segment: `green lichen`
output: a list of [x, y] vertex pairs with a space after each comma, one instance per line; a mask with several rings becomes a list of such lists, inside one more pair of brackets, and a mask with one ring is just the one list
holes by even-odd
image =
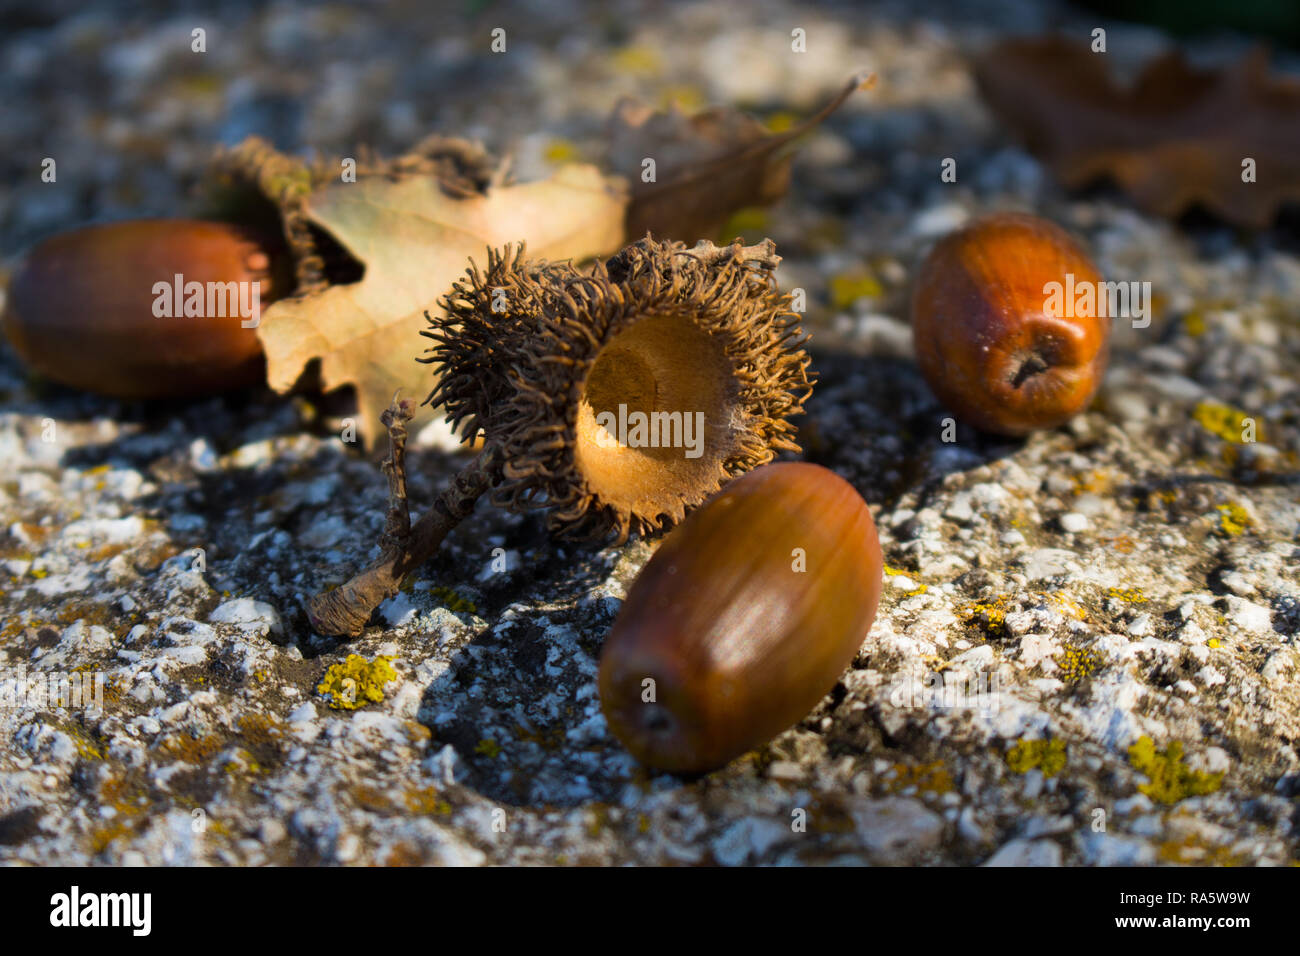
[[1217, 791], [1221, 784], [1224, 773], [1213, 774], [1194, 770], [1183, 762], [1183, 743], [1173, 740], [1165, 749], [1157, 751], [1151, 737], [1143, 736], [1128, 749], [1129, 762], [1134, 768], [1149, 778], [1149, 782], [1138, 786], [1140, 792], [1161, 803], [1172, 805], [1187, 797], [1205, 795]]
[[430, 593], [443, 603], [445, 607], [453, 613], [460, 613], [477, 614], [476, 605], [471, 601], [461, 596], [451, 588], [438, 586], [430, 589]]
[[1039, 769], [1045, 777], [1053, 777], [1066, 766], [1066, 746], [1063, 740], [1020, 739], [1008, 752], [1006, 758], [1009, 767], [1015, 773], [1024, 774], [1034, 769]]
[[384, 700], [383, 687], [389, 682], [397, 679], [397, 674], [391, 665], [392, 657], [378, 656], [371, 662], [356, 654], [350, 654], [345, 661], [331, 665], [317, 688], [317, 693], [329, 698], [329, 706], [334, 709], [355, 710], [370, 703]]

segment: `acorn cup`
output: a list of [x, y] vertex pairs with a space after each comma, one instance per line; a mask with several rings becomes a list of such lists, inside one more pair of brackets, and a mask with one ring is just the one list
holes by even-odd
[[[390, 481], [390, 505], [380, 558], [340, 587], [315, 596], [307, 606], [312, 628], [321, 635], [359, 634], [376, 605], [396, 593], [404, 576], [430, 557], [446, 535], [490, 488], [492, 503], [516, 512], [544, 510], [552, 532], [581, 538], [622, 540], [675, 524], [734, 476], [771, 461], [779, 449], [797, 450], [789, 417], [799, 413], [812, 388], [799, 320], [772, 275], [780, 260], [770, 240], [754, 246], [657, 242], [647, 237], [585, 272], [570, 264], [526, 261], [521, 247], [489, 252], [486, 271], [472, 267], [444, 298], [445, 315], [429, 317], [430, 356], [439, 383], [426, 402], [444, 407], [448, 421], [469, 441], [482, 432], [484, 447], [421, 519], [411, 525], [405, 489], [405, 425], [415, 410], [412, 401], [396, 402], [383, 416], [394, 450], [384, 465]], [[611, 423], [636, 414], [671, 440], [635, 441], [610, 432]], [[697, 442], [681, 447], [697, 422]]]
[[263, 233], [225, 223], [182, 219], [151, 219], [97, 225], [54, 235], [26, 253], [12, 275], [3, 322], [6, 336], [22, 361], [52, 381], [110, 396], [129, 399], [183, 397], [247, 387], [264, 380], [262, 350], [254, 330], [264, 306], [289, 292], [292, 281], [283, 243]]
[[803, 463], [778, 463], [762, 467], [734, 481], [669, 534], [634, 583], [602, 650], [599, 674], [599, 696], [611, 730], [638, 760], [653, 768], [681, 773], [702, 773], [719, 768], [799, 721], [831, 690], [868, 635], [881, 595], [883, 562], [876, 530], [867, 504], [850, 484], [824, 467]]

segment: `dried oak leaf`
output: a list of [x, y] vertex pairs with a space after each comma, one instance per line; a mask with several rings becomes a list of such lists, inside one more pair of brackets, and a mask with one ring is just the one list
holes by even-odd
[[[1267, 50], [1257, 49], [1223, 70], [1194, 70], [1177, 51], [1148, 63], [1130, 89], [1121, 88], [1108, 73], [1104, 57], [1092, 53], [1087, 44], [1053, 36], [1002, 41], [975, 62], [975, 76], [983, 96], [997, 115], [1025, 138], [1030, 148], [1043, 157], [1066, 186], [1076, 188], [1106, 177], [1115, 180], [1143, 210], [1171, 218], [1198, 204], [1228, 222], [1252, 228], [1267, 227], [1283, 203], [1300, 200], [1300, 83], [1269, 75]], [[1243, 160], [1255, 160], [1255, 182], [1243, 182]]]
[[[824, 121], [856, 90], [871, 87], [875, 76], [858, 74], [817, 114], [786, 131], [774, 134], [753, 117], [731, 108], [713, 108], [688, 116], [675, 106], [666, 112], [656, 112], [634, 100], [623, 99], [615, 108], [609, 131], [608, 168], [626, 176], [632, 185], [625, 236], [630, 243], [650, 233], [656, 238], [690, 242], [713, 237], [735, 211], [750, 205], [768, 205], [781, 198], [788, 189], [791, 163], [798, 139]], [[646, 159], [654, 159], [654, 181], [646, 182], [644, 176]]]
[[468, 258], [484, 255], [484, 249], [522, 240], [550, 259], [581, 259], [609, 252], [621, 246], [626, 195], [622, 182], [606, 177], [592, 165], [565, 166], [547, 180], [455, 194], [436, 176], [423, 173], [360, 177], [356, 183], [337, 183], [316, 189], [303, 199], [302, 211], [313, 226], [325, 231], [365, 268], [360, 281], [332, 285], [268, 306], [257, 331], [266, 355], [268, 383], [278, 391], [290, 390], [312, 360], [319, 359], [322, 388], [355, 385], [358, 401], [358, 429], [367, 447], [373, 443], [380, 415], [398, 389], [413, 395], [427, 391], [427, 371], [412, 359], [425, 311], [462, 275]]

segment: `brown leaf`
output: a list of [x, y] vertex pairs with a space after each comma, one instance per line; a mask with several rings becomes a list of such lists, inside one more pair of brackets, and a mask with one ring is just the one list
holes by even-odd
[[[975, 62], [975, 75], [984, 98], [1003, 121], [1017, 130], [1069, 188], [1076, 188], [1105, 177], [1113, 179], [1146, 211], [1173, 218], [1197, 204], [1229, 222], [1253, 228], [1267, 227], [1283, 203], [1300, 200], [1300, 82], [1269, 76], [1267, 52], [1259, 48], [1229, 68], [1213, 71], [1194, 70], [1177, 51], [1150, 62], [1131, 89], [1120, 88], [1108, 73], [1103, 56], [1092, 53], [1087, 44], [1056, 37], [1005, 40]], [[1255, 159], [1256, 182], [1243, 182], [1243, 159]]]
[[[657, 238], [690, 242], [712, 237], [734, 212], [747, 206], [771, 204], [787, 191], [795, 141], [826, 119], [856, 90], [872, 86], [875, 77], [859, 73], [814, 117], [784, 132], [772, 135], [757, 119], [733, 109], [715, 107], [688, 117], [676, 107], [662, 114], [632, 100], [620, 101], [611, 120], [608, 168], [627, 177], [632, 185], [632, 197], [627, 216], [626, 236], [629, 242], [642, 238], [649, 232]], [[655, 160], [655, 182], [642, 181], [644, 160]]]
[[627, 200], [623, 183], [604, 177], [594, 166], [577, 165], [561, 168], [551, 179], [451, 196], [436, 176], [370, 177], [320, 188], [305, 198], [305, 216], [327, 232], [366, 268], [359, 282], [330, 286], [312, 294], [275, 303], [266, 309], [257, 332], [266, 354], [268, 383], [279, 392], [292, 387], [310, 361], [320, 359], [320, 377], [325, 390], [353, 384], [358, 395], [358, 430], [368, 448], [374, 441], [381, 411], [389, 405], [396, 389], [421, 401], [434, 385], [427, 366], [417, 363], [424, 309], [437, 308], [436, 302], [463, 273], [470, 258], [485, 259], [486, 248], [524, 241], [531, 255], [554, 260], [607, 254], [620, 248]]

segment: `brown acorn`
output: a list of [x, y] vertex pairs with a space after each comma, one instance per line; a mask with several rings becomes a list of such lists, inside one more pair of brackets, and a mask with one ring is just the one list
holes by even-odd
[[[6, 335], [18, 355], [37, 372], [59, 383], [119, 398], [167, 398], [207, 394], [254, 385], [264, 380], [262, 350], [252, 323], [260, 319], [260, 308], [289, 292], [292, 282], [280, 245], [235, 225], [198, 220], [151, 219], [90, 226], [53, 236], [30, 250], [13, 273], [3, 322]], [[199, 314], [185, 314], [186, 296], [198, 306], [192, 282], [203, 289]], [[181, 275], [180, 297], [176, 295], [176, 276]], [[258, 309], [253, 312], [255, 283]]]
[[696, 774], [716, 769], [793, 725], [815, 707], [849, 665], [872, 625], [881, 592], [883, 563], [876, 530], [867, 504], [849, 483], [824, 467], [801, 462], [766, 465], [732, 482], [669, 535], [636, 580], [602, 650], [598, 690], [610, 729], [638, 760], [656, 769]]
[[[1109, 317], [1097, 315], [1102, 276], [1080, 246], [1061, 227], [1035, 216], [1002, 213], [984, 218], [936, 243], [920, 268], [912, 298], [912, 320], [916, 357], [922, 373], [937, 396], [958, 418], [984, 431], [1013, 436], [1058, 426], [1086, 408], [1101, 383], [1108, 357]], [[1069, 292], [1089, 285], [1094, 289], [1093, 308], [1074, 308], [1079, 300]], [[1063, 293], [1056, 301], [1049, 291], [1058, 282]]]

